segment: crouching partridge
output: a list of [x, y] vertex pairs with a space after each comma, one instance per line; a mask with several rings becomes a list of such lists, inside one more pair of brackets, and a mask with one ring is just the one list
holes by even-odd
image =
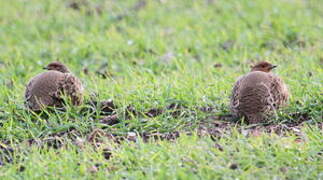
[[31, 79], [28, 84], [25, 91], [25, 106], [29, 109], [33, 111], [39, 111], [49, 106], [54, 107], [62, 107], [64, 102], [64, 96], [71, 100], [72, 105], [80, 105], [83, 100], [82, 92], [83, 94], [83, 88], [82, 84], [79, 79], [72, 75], [67, 67], [63, 64], [59, 62], [53, 62], [49, 64], [43, 69], [49, 70], [39, 74]]
[[243, 76], [238, 79], [233, 88], [231, 98], [230, 104], [230, 108], [233, 114], [238, 117], [244, 117], [248, 123], [260, 123], [265, 121], [269, 116], [273, 112], [286, 103], [288, 98], [288, 91], [286, 86], [282, 80], [277, 76], [271, 73], [272, 68], [273, 69], [277, 67], [265, 61], [262, 61], [253, 66], [250, 72]]

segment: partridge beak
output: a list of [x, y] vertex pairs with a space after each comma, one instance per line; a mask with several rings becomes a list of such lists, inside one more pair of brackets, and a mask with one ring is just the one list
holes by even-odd
[[48, 70], [48, 68], [46, 67], [44, 67], [41, 69]]
[[272, 65], [270, 69], [275, 69], [277, 66], [278, 65]]

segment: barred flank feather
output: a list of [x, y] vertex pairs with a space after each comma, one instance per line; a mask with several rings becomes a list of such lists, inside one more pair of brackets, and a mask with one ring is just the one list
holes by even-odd
[[232, 113], [239, 117], [245, 117], [249, 123], [255, 123], [264, 122], [269, 115], [287, 102], [288, 96], [288, 91], [283, 81], [277, 76], [271, 73], [259, 71], [252, 71], [238, 79], [233, 88], [231, 97], [230, 106]]

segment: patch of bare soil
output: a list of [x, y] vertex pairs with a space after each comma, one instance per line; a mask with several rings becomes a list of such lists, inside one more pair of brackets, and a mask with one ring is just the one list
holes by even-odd
[[9, 142], [4, 142], [0, 143], [0, 167], [4, 165], [6, 163], [12, 163], [13, 161], [14, 149], [9, 146]]
[[[70, 129], [66, 131], [52, 134], [36, 139], [30, 139], [22, 143], [29, 145], [35, 145], [41, 148], [52, 148], [56, 149], [66, 147], [71, 143], [77, 146], [82, 150], [85, 145], [90, 145], [108, 161], [113, 155], [113, 149], [109, 147], [109, 143], [114, 143], [119, 144], [124, 141], [133, 142], [137, 142], [140, 138], [143, 142], [158, 141], [174, 141], [182, 135], [193, 135], [192, 131], [177, 131], [161, 133], [162, 132], [145, 132], [141, 133], [129, 132], [127, 134], [119, 135], [111, 133], [99, 128], [95, 128], [84, 135], [74, 129]], [[234, 127], [243, 135], [247, 137], [256, 137], [266, 133], [274, 133], [281, 136], [286, 136], [292, 134], [296, 135], [298, 138], [294, 141], [298, 144], [306, 140], [301, 129], [305, 124], [291, 125], [282, 124], [274, 125], [263, 125], [241, 126], [240, 124], [218, 120], [216, 120], [210, 123], [201, 123], [197, 129], [197, 135], [209, 137], [216, 142], [221, 138], [230, 136]], [[11, 143], [0, 143], [0, 166], [9, 163], [13, 163], [15, 158], [14, 154], [19, 152], [13, 148], [10, 147]], [[221, 151], [225, 150], [217, 142], [214, 147]], [[322, 131], [323, 127], [323, 123], [318, 123], [317, 125]], [[19, 146], [19, 144], [15, 144], [14, 146]], [[234, 165], [231, 166], [234, 170]]]
[[100, 4], [94, 4], [90, 2], [92, 1], [84, 0], [74, 0], [67, 3], [66, 7], [72, 9], [76, 11], [80, 11], [84, 10], [86, 13], [86, 15], [90, 16], [96, 14], [101, 15], [103, 12], [102, 5]]
[[[105, 146], [111, 142], [119, 144], [125, 141], [134, 142], [141, 140], [145, 142], [156, 141], [174, 141], [182, 135], [192, 135], [194, 131], [200, 136], [205, 136], [209, 137], [216, 142], [218, 139], [231, 136], [234, 129], [238, 130], [241, 134], [247, 137], [259, 136], [265, 133], [274, 133], [280, 136], [286, 136], [292, 134], [298, 137], [297, 142], [301, 142], [305, 139], [302, 131], [302, 127], [306, 126], [307, 122], [311, 121], [311, 116], [309, 112], [290, 112], [288, 115], [294, 120], [287, 123], [276, 124], [278, 123], [259, 124], [247, 125], [237, 121], [230, 113], [223, 114], [223, 110], [219, 110], [215, 107], [210, 106], [191, 108], [179, 103], [173, 103], [163, 108], [157, 108], [155, 107], [143, 112], [138, 111], [135, 107], [129, 105], [123, 110], [120, 110], [125, 114], [122, 116], [116, 111], [121, 109], [111, 100], [98, 101], [92, 100], [87, 103], [88, 106], [81, 113], [88, 113], [99, 112], [100, 118], [98, 122], [112, 127], [126, 119], [130, 119], [136, 116], [147, 118], [153, 118], [159, 116], [169, 116], [173, 118], [183, 118], [201, 113], [206, 115], [195, 124], [197, 128], [192, 131], [192, 123], [186, 123], [187, 130], [167, 132], [130, 132], [123, 134], [114, 134], [105, 129], [94, 127], [90, 128], [87, 132], [83, 133], [73, 127], [67, 128], [66, 130], [56, 133], [46, 134], [36, 139], [30, 139], [20, 143], [31, 145], [35, 145], [41, 148], [57, 148], [68, 147], [71, 143], [77, 146], [81, 149], [86, 145], [92, 145], [107, 160], [113, 156], [113, 151], [110, 146]], [[19, 146], [19, 144], [11, 144], [9, 142], [0, 142], [0, 165], [13, 162], [15, 151], [14, 147]], [[315, 124], [321, 129], [323, 129], [323, 122]], [[215, 149], [224, 150], [220, 145], [215, 144]], [[236, 167], [232, 165], [233, 170]]]

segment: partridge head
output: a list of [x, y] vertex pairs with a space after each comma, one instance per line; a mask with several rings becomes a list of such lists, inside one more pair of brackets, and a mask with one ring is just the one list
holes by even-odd
[[60, 72], [64, 73], [68, 73], [70, 72], [68, 68], [63, 64], [59, 62], [55, 61], [57, 62], [53, 62], [44, 67], [43, 69], [47, 70], [51, 70]]
[[265, 61], [262, 61], [258, 63], [253, 66], [251, 66], [251, 71], [258, 71], [267, 72], [271, 72], [271, 70], [277, 67], [277, 65], [273, 65]]

